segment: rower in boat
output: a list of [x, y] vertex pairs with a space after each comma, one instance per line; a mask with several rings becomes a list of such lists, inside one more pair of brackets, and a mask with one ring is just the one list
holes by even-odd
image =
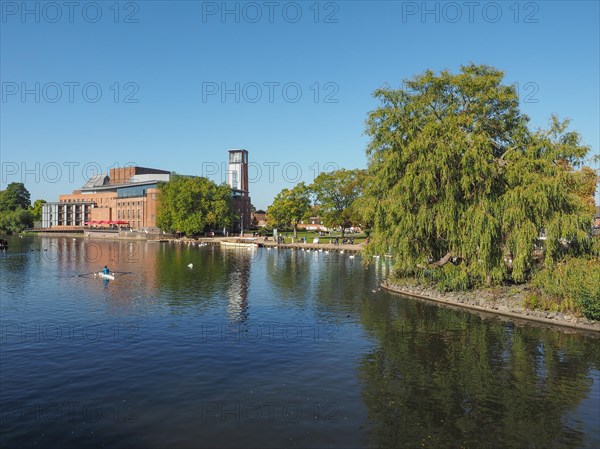
[[98, 277], [102, 278], [106, 280], [115, 280], [114, 273], [111, 273], [107, 266], [105, 265], [102, 271], [96, 272], [94, 272], [94, 277]]

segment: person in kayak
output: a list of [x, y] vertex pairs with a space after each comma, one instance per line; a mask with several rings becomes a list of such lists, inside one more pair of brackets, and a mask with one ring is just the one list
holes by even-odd
[[105, 265], [102, 271], [104, 275], [109, 275], [110, 273], [110, 271], [106, 265]]

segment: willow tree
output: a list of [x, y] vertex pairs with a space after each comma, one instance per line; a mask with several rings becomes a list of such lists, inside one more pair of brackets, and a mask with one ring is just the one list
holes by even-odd
[[211, 228], [228, 227], [232, 222], [231, 190], [226, 184], [218, 185], [207, 178], [173, 175], [168, 183], [161, 185], [159, 195], [159, 203], [157, 213], [157, 226], [163, 230], [182, 232], [189, 235], [201, 233]]
[[552, 262], [566, 253], [585, 251], [590, 242], [589, 233], [593, 211], [583, 192], [595, 188], [596, 176], [582, 175], [580, 167], [589, 149], [581, 144], [579, 134], [566, 131], [567, 123], [552, 117], [549, 130], [530, 131], [528, 119], [519, 109], [517, 90], [514, 86], [503, 84], [503, 73], [488, 66], [468, 65], [457, 74], [444, 71], [438, 74], [428, 71], [405, 82], [405, 89], [381, 88], [373, 94], [382, 104], [368, 115], [366, 132], [371, 138], [367, 151], [369, 161], [367, 194], [374, 202], [374, 227], [369, 252], [394, 252], [398, 275], [417, 275], [425, 273], [446, 273], [465, 280], [464, 284], [500, 282], [510, 277], [517, 281], [525, 281], [532, 267], [536, 240], [545, 235], [546, 262]]

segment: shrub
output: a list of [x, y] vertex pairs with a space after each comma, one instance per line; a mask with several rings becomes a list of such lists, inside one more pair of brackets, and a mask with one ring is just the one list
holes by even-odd
[[581, 313], [588, 319], [600, 320], [600, 258], [593, 257], [589, 258], [571, 258], [553, 266], [544, 268], [535, 274], [532, 280], [532, 285], [542, 294], [553, 300], [559, 305], [559, 309], [569, 309]]

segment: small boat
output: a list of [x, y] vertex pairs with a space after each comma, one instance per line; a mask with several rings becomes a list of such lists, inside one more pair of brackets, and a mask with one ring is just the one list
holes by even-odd
[[221, 241], [219, 246], [226, 247], [243, 247], [258, 248], [259, 245], [256, 238], [238, 238], [238, 239], [227, 241]]
[[98, 277], [106, 279], [113, 280], [115, 279], [114, 274], [105, 274], [102, 272], [98, 272], [97, 275]]

